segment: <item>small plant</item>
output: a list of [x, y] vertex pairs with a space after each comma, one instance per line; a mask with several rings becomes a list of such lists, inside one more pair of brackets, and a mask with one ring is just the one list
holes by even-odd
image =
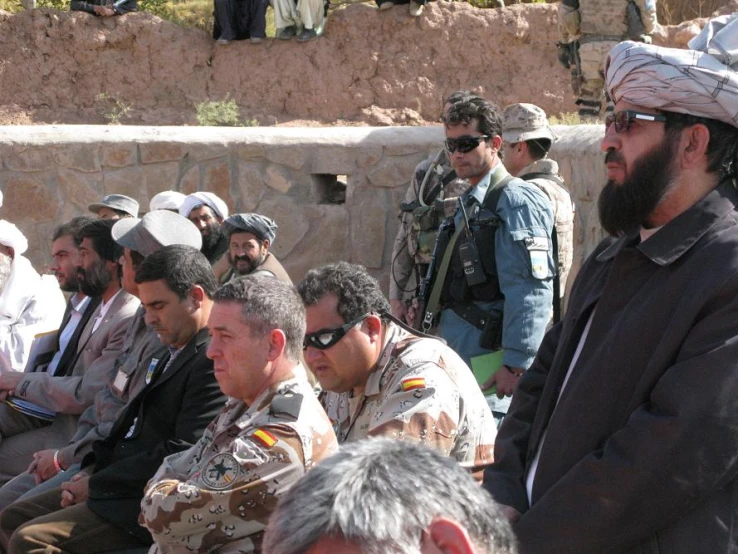
[[226, 99], [219, 101], [208, 101], [202, 102], [196, 105], [196, 115], [199, 125], [204, 126], [253, 126], [257, 123], [253, 120], [241, 121], [238, 107], [235, 101], [226, 97]]
[[131, 110], [131, 106], [124, 103], [117, 95], [112, 96], [104, 92], [96, 95], [96, 101], [101, 104], [100, 114], [112, 125], [121, 125], [121, 119], [127, 117]]

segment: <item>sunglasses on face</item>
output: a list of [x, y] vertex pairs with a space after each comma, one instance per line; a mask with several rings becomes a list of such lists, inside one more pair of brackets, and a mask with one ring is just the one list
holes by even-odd
[[333, 346], [343, 338], [349, 330], [364, 320], [371, 313], [367, 313], [340, 327], [331, 329], [322, 329], [305, 335], [303, 343], [303, 350], [310, 346], [320, 350], [325, 350]]
[[650, 122], [666, 122], [666, 117], [662, 115], [646, 113], [630, 110], [625, 110], [606, 116], [605, 121], [606, 131], [614, 123], [616, 133], [622, 133], [628, 131], [631, 123], [636, 120]]
[[477, 148], [482, 141], [485, 141], [490, 138], [489, 135], [481, 135], [477, 136], [464, 136], [456, 138], [449, 138], [445, 140], [445, 147], [449, 153], [453, 153], [458, 150], [461, 153], [467, 153]]

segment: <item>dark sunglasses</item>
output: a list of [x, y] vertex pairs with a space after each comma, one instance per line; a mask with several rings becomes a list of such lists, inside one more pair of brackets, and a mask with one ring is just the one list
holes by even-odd
[[666, 117], [662, 115], [646, 113], [630, 110], [625, 110], [606, 116], [605, 121], [606, 131], [614, 123], [616, 133], [628, 132], [631, 123], [635, 120], [639, 120], [649, 122], [666, 122]]
[[490, 138], [489, 135], [481, 135], [477, 136], [464, 136], [456, 138], [449, 138], [445, 140], [445, 146], [448, 152], [452, 153], [458, 150], [461, 153], [467, 153], [477, 148], [482, 141], [485, 141]]
[[332, 329], [322, 329], [312, 333], [306, 334], [303, 343], [303, 349], [307, 349], [308, 345], [320, 350], [325, 350], [333, 346], [343, 338], [349, 330], [361, 322], [372, 312], [365, 314], [346, 324], [340, 327]]

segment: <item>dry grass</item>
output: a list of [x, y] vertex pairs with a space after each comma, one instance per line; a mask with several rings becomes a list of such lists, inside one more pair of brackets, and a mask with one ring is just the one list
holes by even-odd
[[710, 15], [720, 8], [730, 3], [728, 0], [668, 0], [657, 3], [658, 19], [661, 24], [670, 25], [677, 24], [682, 22], [700, 17], [706, 17]]

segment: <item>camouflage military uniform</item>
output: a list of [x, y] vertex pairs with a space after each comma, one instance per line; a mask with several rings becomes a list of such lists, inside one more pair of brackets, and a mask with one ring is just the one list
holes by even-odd
[[[558, 174], [559, 168], [556, 162], [548, 158], [542, 158], [523, 168], [517, 176], [536, 185], [547, 195], [553, 206], [554, 214], [554, 222], [556, 229], [558, 253], [558, 268], [560, 284], [560, 297], [564, 296], [568, 274], [572, 265], [573, 255], [573, 242], [574, 208], [571, 198], [564, 185], [563, 179]], [[546, 174], [529, 179], [525, 177], [533, 174]]]
[[290, 379], [281, 382], [262, 393], [250, 407], [239, 400], [230, 399], [225, 408], [206, 430], [197, 444], [187, 451], [167, 457], [149, 484], [141, 505], [144, 524], [150, 531], [155, 543], [150, 552], [174, 553], [197, 552], [241, 553], [259, 551], [263, 531], [279, 497], [314, 464], [337, 450], [337, 442], [329, 421], [317, 400], [301, 366]]
[[496, 427], [491, 413], [471, 371], [456, 353], [439, 340], [418, 337], [389, 322], [386, 328], [386, 343], [376, 367], [367, 381], [362, 396], [352, 398], [349, 393], [324, 392], [321, 399], [334, 426], [340, 443], [361, 440], [371, 436], [385, 436], [420, 442], [439, 449], [454, 458], [463, 466], [475, 471], [492, 463]]
[[[580, 106], [579, 114], [583, 116], [599, 116], [604, 95], [604, 64], [611, 48], [621, 41], [630, 38], [637, 39], [628, 23], [628, 8], [629, 0], [571, 0], [562, 2], [559, 6], [559, 20], [558, 27], [560, 44], [569, 44], [579, 40], [579, 54], [581, 69], [581, 83], [579, 92], [575, 84], [575, 92], [578, 96], [577, 102]], [[656, 0], [632, 0], [640, 12], [641, 35], [652, 35], [657, 24], [656, 9]]]
[[[430, 200], [429, 195], [452, 170], [446, 152], [442, 149], [434, 159], [423, 160], [416, 168], [405, 198], [404, 206], [415, 206], [413, 210], [400, 212], [400, 223], [393, 247], [390, 283], [390, 299], [403, 299], [405, 292], [410, 297], [414, 296], [415, 288], [418, 284], [413, 277], [414, 269], [418, 266], [420, 273], [420, 278], [424, 277], [435, 243], [436, 232], [442, 220], [454, 214], [456, 209], [456, 200], [469, 186], [465, 180], [454, 179], [446, 185], [434, 200]], [[423, 191], [424, 201], [432, 205], [422, 206], [418, 202], [420, 188], [427, 172], [431, 171]]]

